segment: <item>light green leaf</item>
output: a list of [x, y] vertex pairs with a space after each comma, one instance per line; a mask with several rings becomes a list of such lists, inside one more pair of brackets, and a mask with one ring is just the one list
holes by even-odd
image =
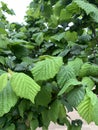
[[69, 20], [71, 18], [72, 14], [73, 13], [68, 12], [67, 9], [62, 9], [60, 14], [60, 18], [61, 22], [63, 20]]
[[76, 76], [74, 72], [74, 70], [71, 66], [67, 65], [68, 66], [62, 66], [58, 74], [57, 75], [57, 81], [60, 88], [61, 88], [65, 85], [66, 81], [69, 81], [67, 80], [74, 78], [72, 79], [76, 78]]
[[84, 86], [85, 86], [90, 90], [92, 90], [95, 84], [91, 78], [87, 77], [83, 77], [82, 82]]
[[54, 77], [58, 72], [63, 63], [62, 58], [63, 57], [54, 57], [48, 56], [50, 57], [45, 57], [45, 60], [40, 61], [36, 63], [34, 68], [32, 69], [32, 73], [34, 77], [34, 78], [36, 81], [41, 80], [46, 80]]
[[34, 103], [35, 96], [37, 95], [38, 91], [40, 91], [40, 86], [30, 77], [23, 73], [14, 73], [11, 78], [11, 85], [13, 90], [16, 94], [17, 96], [31, 100], [32, 103]]
[[76, 60], [70, 61], [68, 62], [68, 66], [69, 65], [73, 68], [76, 75], [77, 76], [78, 76], [80, 69], [83, 64], [83, 63], [82, 59], [78, 58], [74, 59]]
[[4, 115], [4, 114], [9, 112], [12, 106], [13, 107], [15, 105], [18, 99], [18, 98], [14, 92], [13, 91], [9, 83], [7, 85], [3, 90], [3, 91], [0, 92], [0, 117]]
[[87, 121], [89, 123], [93, 121], [94, 120], [93, 117], [95, 116], [94, 109], [96, 109], [95, 106], [97, 102], [97, 100], [98, 100], [96, 96], [93, 92], [88, 90], [86, 95], [84, 99], [79, 105], [77, 108], [78, 111], [81, 117]]
[[90, 99], [93, 106], [96, 104], [97, 98], [96, 94], [95, 94], [87, 88], [86, 90], [86, 94]]
[[80, 77], [89, 76], [94, 76], [94, 77], [98, 76], [98, 65], [86, 63], [84, 63], [81, 68], [79, 74]]
[[95, 104], [92, 112], [93, 114], [93, 120], [97, 126], [98, 124], [98, 98], [96, 103], [97, 104]]
[[8, 33], [4, 30], [6, 29], [0, 28], [0, 34], [6, 34]]
[[79, 104], [78, 109], [77, 107], [78, 112], [83, 119], [85, 119], [89, 124], [92, 120], [93, 121], [92, 119], [93, 113], [92, 114], [93, 108], [93, 106], [89, 97], [87, 96], [85, 96], [84, 100]]
[[65, 34], [65, 39], [68, 41], [76, 42], [77, 38], [78, 38], [77, 34], [78, 33], [74, 31], [74, 32], [67, 31]]
[[5, 87], [6, 87], [8, 80], [8, 73], [3, 73], [0, 77], [0, 93], [4, 88]]
[[69, 92], [66, 96], [67, 100], [72, 106], [77, 107], [83, 99], [85, 94], [85, 91], [83, 87], [77, 87], [75, 88]]

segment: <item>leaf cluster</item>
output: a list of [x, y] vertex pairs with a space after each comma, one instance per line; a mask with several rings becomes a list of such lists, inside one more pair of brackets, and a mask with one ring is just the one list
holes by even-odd
[[98, 91], [98, 72], [98, 44], [98, 2], [95, 0], [93, 2], [90, 0], [50, 0], [33, 0], [28, 7], [26, 14], [25, 19], [26, 24], [13, 23], [9, 23], [6, 19], [4, 12], [12, 15], [14, 12], [8, 8], [5, 3], [1, 2], [0, 15], [0, 130], [34, 130], [38, 127], [42, 127], [43, 130], [47, 130], [51, 121], [58, 124], [67, 126], [68, 130], [81, 130], [82, 125], [82, 121], [77, 119], [73, 120], [66, 115], [70, 111], [77, 110], [81, 117], [85, 119], [88, 123], [93, 122], [98, 126], [98, 97], [97, 99]]

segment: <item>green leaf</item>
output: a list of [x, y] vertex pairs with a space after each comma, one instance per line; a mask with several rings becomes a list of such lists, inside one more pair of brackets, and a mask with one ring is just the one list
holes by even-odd
[[32, 69], [32, 73], [34, 77], [34, 78], [36, 81], [41, 80], [46, 80], [54, 77], [58, 72], [63, 63], [62, 58], [60, 57], [54, 57], [48, 56], [50, 57], [45, 57], [45, 60], [40, 61], [36, 63], [34, 68]]
[[76, 75], [77, 77], [79, 74], [80, 69], [83, 64], [83, 63], [82, 59], [78, 58], [74, 59], [76, 60], [70, 61], [68, 62], [68, 66], [69, 65], [73, 68]]
[[64, 38], [65, 38], [65, 32], [59, 34], [57, 34], [51, 37], [51, 41], [52, 39], [58, 41], [59, 41]]
[[25, 57], [29, 55], [29, 51], [25, 46], [16, 44], [14, 45], [13, 43], [12, 46], [10, 48], [12, 52], [13, 52], [16, 57], [20, 58]]
[[79, 76], [81, 77], [90, 76], [94, 76], [94, 77], [98, 76], [98, 72], [97, 74], [98, 70], [98, 65], [86, 63], [84, 63], [80, 70]]
[[90, 75], [91, 65], [87, 63], [84, 63], [81, 68], [79, 74], [80, 78], [81, 77], [89, 76]]
[[70, 80], [68, 79], [76, 78], [76, 76], [74, 72], [74, 70], [71, 66], [67, 65], [68, 66], [62, 66], [58, 74], [57, 75], [57, 81], [60, 88], [61, 88], [65, 85], [66, 81]]
[[40, 33], [33, 34], [33, 37], [35, 41], [37, 44], [38, 45], [40, 46], [44, 39], [44, 34], [42, 32], [38, 32]]
[[93, 114], [93, 120], [97, 126], [98, 124], [98, 98], [96, 103], [97, 104], [95, 104], [92, 112]]
[[0, 35], [0, 48], [5, 49], [6, 49], [9, 42], [9, 40], [5, 37], [1, 37]]
[[98, 8], [92, 4], [87, 2], [88, 1], [85, 1], [81, 0], [83, 1], [79, 0], [74, 0], [74, 1], [79, 7], [85, 11], [87, 15], [91, 14], [90, 15], [97, 23], [98, 21]]
[[49, 114], [48, 112], [50, 120], [54, 122], [55, 123], [59, 117], [61, 105], [62, 105], [60, 101], [59, 100], [55, 100], [51, 105], [49, 110]]
[[1, 56], [0, 57], [0, 62], [3, 66], [5, 63], [5, 57]]
[[51, 100], [51, 95], [52, 97], [51, 92], [52, 91], [48, 91], [45, 87], [42, 87], [41, 90], [37, 95], [35, 99], [36, 104], [38, 105], [47, 106]]
[[82, 87], [77, 87], [75, 88], [69, 92], [66, 96], [67, 100], [73, 107], [77, 107], [84, 98], [85, 92], [84, 88]]
[[92, 115], [93, 117], [92, 113], [93, 109], [93, 104], [92, 106], [90, 98], [86, 96], [83, 101], [79, 104], [78, 108], [77, 108], [79, 113], [82, 118], [84, 118], [89, 124], [92, 120]]
[[11, 78], [11, 85], [13, 90], [16, 94], [18, 96], [22, 98], [25, 98], [31, 100], [32, 103], [34, 103], [35, 96], [37, 95], [38, 91], [40, 91], [40, 86], [30, 77], [23, 73], [14, 73]]
[[73, 89], [74, 86], [78, 86], [82, 85], [82, 83], [76, 79], [69, 79], [68, 82], [67, 80], [65, 84], [58, 94], [59, 95], [61, 95], [66, 92], [66, 93], [70, 91], [72, 89]]
[[36, 129], [39, 125], [39, 123], [37, 119], [33, 119], [35, 120], [30, 121], [30, 129], [32, 130], [36, 130]]
[[29, 105], [30, 107], [30, 102], [27, 100], [22, 100], [18, 106], [20, 116], [23, 118], [24, 117], [24, 113], [27, 109], [28, 111]]
[[73, 13], [68, 12], [67, 9], [62, 9], [60, 15], [60, 19], [61, 21], [65, 20], [69, 20], [71, 18], [72, 14]]
[[82, 121], [79, 119], [75, 119], [77, 120], [72, 120], [72, 122], [70, 126], [69, 125], [68, 130], [81, 130], [82, 126]]
[[77, 38], [78, 40], [77, 32], [74, 31], [74, 32], [67, 31], [65, 34], [65, 39], [68, 41], [76, 42]]
[[77, 108], [78, 111], [81, 117], [87, 121], [89, 123], [93, 121], [93, 117], [95, 114], [94, 115], [94, 110], [97, 100], [98, 100], [96, 95], [92, 92], [88, 90], [86, 95], [84, 99], [79, 105]]
[[6, 34], [8, 33], [4, 30], [6, 29], [0, 28], [0, 34]]
[[71, 19], [72, 19], [72, 15], [78, 13], [79, 13], [79, 7], [75, 4], [77, 3], [72, 3], [74, 2], [70, 3], [67, 7], [66, 5], [66, 8], [62, 9], [60, 15], [60, 20], [63, 21], [63, 20], [68, 21]]
[[5, 129], [6, 130], [15, 130], [15, 126], [16, 125], [12, 124], [10, 126]]
[[4, 114], [9, 112], [12, 106], [13, 107], [17, 102], [18, 98], [14, 92], [13, 91], [9, 83], [9, 81], [7, 85], [3, 90], [3, 91], [0, 92], [0, 117], [4, 115]]
[[6, 87], [8, 80], [8, 73], [5, 73], [1, 75], [0, 78], [0, 92]]
[[91, 78], [87, 77], [83, 77], [82, 82], [84, 86], [85, 86], [90, 90], [92, 90], [95, 84]]
[[0, 75], [4, 74], [5, 73], [7, 72], [0, 69]]
[[49, 111], [45, 109], [46, 110], [42, 111], [41, 115], [42, 113], [42, 119], [43, 125], [47, 130], [50, 123], [51, 119], [50, 121], [49, 115]]

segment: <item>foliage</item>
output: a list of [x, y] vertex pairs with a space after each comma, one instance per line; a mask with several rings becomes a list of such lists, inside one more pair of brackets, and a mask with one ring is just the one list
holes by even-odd
[[82, 121], [77, 119], [73, 120], [67, 116], [67, 112], [73, 111], [73, 108], [77, 110], [81, 117], [85, 119], [88, 123], [93, 122], [98, 125], [98, 82], [98, 44], [98, 2], [95, 0], [94, 1], [88, 0], [46, 0], [33, 0], [30, 4], [28, 8], [26, 13], [25, 20], [26, 24], [13, 23], [9, 23], [6, 19], [5, 12], [10, 15], [14, 15], [13, 10], [10, 10], [5, 3], [1, 2], [0, 15], [0, 130], [34, 130], [38, 127], [42, 127], [43, 130], [47, 130], [49, 125], [51, 121], [58, 124], [67, 126], [68, 130], [81, 130], [82, 125]]

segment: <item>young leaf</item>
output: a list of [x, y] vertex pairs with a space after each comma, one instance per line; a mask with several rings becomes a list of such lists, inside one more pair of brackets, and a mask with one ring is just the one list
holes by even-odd
[[32, 69], [32, 73], [34, 77], [34, 78], [36, 81], [41, 80], [46, 80], [52, 78], [56, 75], [63, 63], [62, 58], [60, 57], [46, 57], [45, 60], [37, 62], [35, 65], [36, 66]]
[[40, 86], [30, 77], [23, 73], [14, 73], [11, 78], [11, 85], [13, 90], [16, 94], [17, 96], [31, 100], [32, 103], [34, 103], [35, 96], [37, 95], [38, 91], [40, 91]]
[[3, 91], [0, 92], [0, 117], [4, 115], [4, 114], [9, 112], [12, 106], [13, 107], [15, 105], [18, 99], [18, 98], [14, 92], [13, 91], [9, 83], [7, 85], [3, 90]]

